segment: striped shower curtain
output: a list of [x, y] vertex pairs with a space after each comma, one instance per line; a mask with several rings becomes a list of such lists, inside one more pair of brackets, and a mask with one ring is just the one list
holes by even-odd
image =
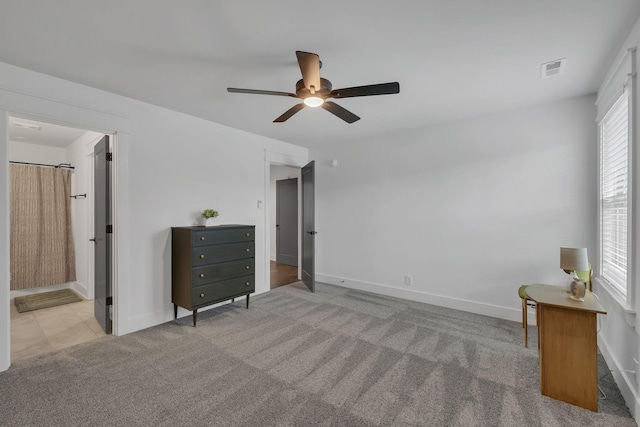
[[10, 289], [15, 290], [39, 287], [76, 281], [74, 246], [71, 225], [71, 171], [67, 169], [11, 164], [10, 169], [10, 262], [11, 278]]

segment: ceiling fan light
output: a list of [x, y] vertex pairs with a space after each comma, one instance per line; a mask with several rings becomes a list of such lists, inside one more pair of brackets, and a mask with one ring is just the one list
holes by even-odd
[[310, 107], [317, 107], [323, 104], [324, 100], [323, 99], [319, 97], [312, 96], [304, 99], [304, 104]]

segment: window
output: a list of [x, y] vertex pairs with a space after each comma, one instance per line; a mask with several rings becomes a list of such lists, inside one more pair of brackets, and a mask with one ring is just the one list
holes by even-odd
[[613, 105], [600, 122], [600, 248], [601, 276], [603, 280], [621, 293], [626, 296], [627, 292], [627, 276], [629, 221], [630, 216], [628, 211], [629, 153], [629, 126], [628, 119], [629, 115], [628, 96], [625, 92]]

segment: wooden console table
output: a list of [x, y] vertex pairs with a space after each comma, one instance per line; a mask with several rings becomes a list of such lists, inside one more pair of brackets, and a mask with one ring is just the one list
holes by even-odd
[[597, 314], [607, 313], [591, 292], [587, 291], [583, 302], [572, 300], [563, 287], [537, 284], [527, 286], [526, 292], [530, 299], [536, 302], [536, 310], [539, 338], [539, 351], [541, 394], [559, 400], [597, 412], [598, 408], [597, 369]]

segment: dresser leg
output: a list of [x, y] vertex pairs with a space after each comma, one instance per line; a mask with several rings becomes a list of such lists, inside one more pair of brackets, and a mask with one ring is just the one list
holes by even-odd
[[177, 304], [174, 304], [174, 320], [178, 319], [177, 318], [177, 311], [178, 307]]
[[197, 309], [196, 309], [192, 311], [193, 319], [193, 324], [194, 328], [196, 326], [197, 316]]
[[233, 302], [234, 304], [235, 298], [232, 298], [231, 302], [232, 300], [232, 304]]
[[246, 307], [248, 310], [249, 306], [249, 296], [251, 295], [247, 294], [246, 297]]

